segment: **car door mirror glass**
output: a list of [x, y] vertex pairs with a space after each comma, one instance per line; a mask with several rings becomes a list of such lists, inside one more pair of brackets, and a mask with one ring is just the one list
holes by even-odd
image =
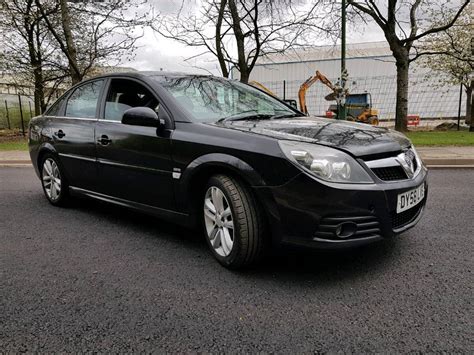
[[129, 125], [145, 126], [152, 127], [158, 127], [161, 125], [157, 113], [149, 107], [135, 107], [129, 109], [124, 112], [122, 118], [121, 123]]

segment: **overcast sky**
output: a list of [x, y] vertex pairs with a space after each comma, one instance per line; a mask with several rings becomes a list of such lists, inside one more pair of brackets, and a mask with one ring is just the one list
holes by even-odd
[[[196, 54], [196, 48], [190, 48], [170, 39], [166, 39], [154, 32], [150, 29], [146, 29], [142, 38], [137, 41], [138, 47], [135, 58], [131, 61], [120, 64], [140, 70], [157, 70], [195, 72], [204, 71], [197, 68], [200, 67], [219, 75], [218, 63], [213, 56], [202, 56], [189, 61], [184, 60]], [[347, 43], [354, 43], [380, 41], [384, 40], [383, 34], [376, 25], [369, 25], [362, 34], [360, 28], [356, 31], [352, 29], [348, 31]], [[176, 12], [181, 4], [181, 0], [153, 0], [154, 6], [161, 14], [172, 14]], [[186, 6], [193, 6], [193, 1], [187, 1]], [[317, 45], [330, 44], [328, 43], [317, 43]]]

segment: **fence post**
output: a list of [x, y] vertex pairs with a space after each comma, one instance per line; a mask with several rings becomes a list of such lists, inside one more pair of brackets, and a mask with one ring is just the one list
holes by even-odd
[[22, 95], [18, 94], [19, 105], [20, 113], [21, 123], [22, 135], [25, 136], [25, 130], [24, 123], [23, 112], [22, 107], [21, 96]]
[[5, 100], [6, 115], [7, 121], [7, 125], [9, 130], [11, 130], [11, 126], [10, 122], [9, 113], [7, 100]]
[[32, 113], [31, 101], [28, 101], [29, 105], [30, 119], [31, 120], [33, 116]]
[[459, 97], [458, 114], [457, 129], [459, 132], [460, 128], [460, 119], [461, 115], [462, 97], [463, 85], [461, 82], [460, 87]]

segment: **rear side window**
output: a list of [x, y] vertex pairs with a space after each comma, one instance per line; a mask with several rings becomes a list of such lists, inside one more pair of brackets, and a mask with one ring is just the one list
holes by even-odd
[[134, 107], [148, 107], [158, 112], [159, 103], [155, 96], [146, 88], [142, 85], [134, 81], [125, 79], [113, 79], [111, 83], [106, 102], [105, 109], [104, 119], [116, 121], [121, 121], [124, 111]]
[[65, 98], [63, 97], [55, 102], [46, 112], [45, 115], [48, 116], [58, 116], [65, 100]]
[[103, 84], [103, 80], [98, 80], [83, 85], [75, 89], [75, 90], [69, 97], [66, 107], [65, 116], [67, 117], [90, 118], [95, 118], [98, 100], [101, 88]]

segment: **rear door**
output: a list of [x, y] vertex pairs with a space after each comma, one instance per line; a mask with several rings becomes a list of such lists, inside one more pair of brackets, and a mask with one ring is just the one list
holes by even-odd
[[142, 82], [132, 79], [112, 78], [109, 82], [103, 106], [103, 112], [96, 128], [96, 142], [99, 171], [100, 191], [104, 194], [164, 209], [174, 210], [176, 206], [173, 192], [170, 129], [158, 129], [154, 127], [135, 126], [122, 124], [121, 119], [124, 111], [133, 107], [150, 107], [160, 115], [160, 111], [164, 110], [154, 92]]
[[51, 125], [54, 146], [59, 156], [59, 158], [66, 172], [70, 185], [86, 189], [92, 190], [96, 189], [97, 175], [95, 137], [95, 127], [98, 116], [98, 104], [104, 82], [105, 80], [101, 79], [87, 82], [77, 87], [67, 96], [66, 101], [60, 112], [61, 115], [56, 117], [52, 120]]

